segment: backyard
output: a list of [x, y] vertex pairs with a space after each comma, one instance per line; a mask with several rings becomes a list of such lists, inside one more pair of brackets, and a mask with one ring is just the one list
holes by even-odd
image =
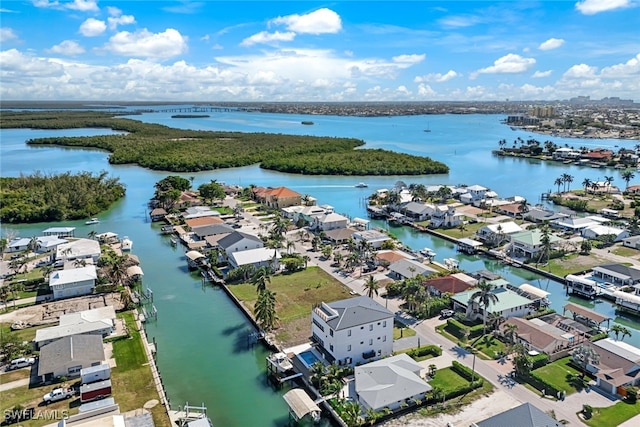
[[583, 387], [583, 383], [581, 380], [581, 372], [570, 365], [571, 357], [564, 357], [546, 365], [533, 371], [537, 376], [555, 387], [559, 390], [564, 390], [568, 395], [581, 390]]
[[605, 427], [616, 426], [640, 414], [640, 403], [637, 402], [632, 404], [622, 401], [605, 408], [593, 408], [593, 414], [592, 418], [583, 421], [588, 425], [594, 427]]

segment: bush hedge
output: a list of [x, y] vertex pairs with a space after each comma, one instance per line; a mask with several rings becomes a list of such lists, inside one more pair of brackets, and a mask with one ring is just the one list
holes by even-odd
[[407, 354], [414, 359], [420, 358], [428, 355], [432, 355], [436, 357], [442, 355], [442, 350], [439, 346], [435, 345], [428, 345], [420, 348], [413, 349], [407, 352]]
[[454, 360], [452, 363], [452, 370], [464, 378], [470, 381], [475, 380], [473, 381], [478, 381], [479, 375], [476, 371], [475, 374], [472, 369]]
[[549, 362], [549, 355], [542, 353], [538, 354], [538, 355], [531, 357], [532, 364], [532, 369], [534, 370], [543, 366], [547, 365]]
[[481, 324], [473, 326], [467, 326], [455, 319], [447, 319], [447, 331], [459, 338], [464, 338], [464, 331], [467, 330], [469, 331], [469, 339], [477, 337], [483, 335], [483, 325]]
[[534, 371], [526, 379], [529, 384], [535, 388], [540, 391], [544, 390], [545, 395], [550, 395], [555, 396], [561, 391], [553, 385], [537, 375]]

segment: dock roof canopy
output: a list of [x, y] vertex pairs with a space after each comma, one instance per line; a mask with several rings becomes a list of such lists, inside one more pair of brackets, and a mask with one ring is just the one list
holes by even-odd
[[606, 320], [609, 320], [610, 318], [601, 314], [581, 306], [573, 303], [568, 303], [563, 307], [564, 311], [569, 311], [576, 315], [582, 316], [599, 324]]
[[320, 409], [303, 389], [298, 388], [290, 390], [282, 396], [298, 420], [302, 419], [307, 414], [315, 412], [320, 412]]

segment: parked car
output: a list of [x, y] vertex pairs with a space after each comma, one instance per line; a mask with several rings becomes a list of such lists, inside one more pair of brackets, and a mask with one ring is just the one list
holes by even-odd
[[10, 362], [5, 370], [9, 371], [26, 367], [30, 366], [34, 364], [35, 364], [35, 359], [32, 357], [24, 358], [26, 357], [22, 357], [15, 359]]
[[440, 313], [442, 318], [447, 318], [451, 317], [455, 314], [454, 310], [448, 309], [442, 309]]
[[47, 404], [65, 399], [72, 398], [75, 394], [75, 390], [70, 387], [68, 388], [57, 388], [48, 393], [43, 396], [43, 401]]

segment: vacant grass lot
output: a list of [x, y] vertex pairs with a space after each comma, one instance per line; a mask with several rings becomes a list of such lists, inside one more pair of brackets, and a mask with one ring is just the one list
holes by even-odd
[[603, 408], [594, 408], [594, 414], [592, 418], [584, 421], [587, 425], [594, 427], [607, 427], [619, 425], [637, 415], [640, 414], [640, 403], [630, 404], [623, 401], [609, 407]]
[[[588, 270], [598, 265], [606, 264], [608, 261], [593, 254], [587, 255], [581, 255], [574, 253], [564, 257], [550, 260], [549, 265], [543, 266], [542, 264], [537, 267], [542, 270], [547, 271], [558, 276], [563, 277], [567, 275]], [[535, 262], [531, 264], [535, 267]]]
[[457, 388], [469, 384], [469, 381], [464, 378], [455, 372], [450, 366], [446, 368], [438, 369], [433, 379], [428, 382], [432, 387], [441, 389], [446, 393], [447, 391], [456, 389]]
[[571, 394], [577, 391], [577, 390], [573, 383], [569, 380], [571, 375], [580, 375], [581, 373], [576, 369], [568, 365], [572, 357], [564, 357], [535, 370], [534, 372], [539, 376], [557, 388], [557, 389], [566, 391], [567, 395]]
[[[309, 337], [311, 332], [311, 312], [313, 305], [322, 302], [330, 302], [350, 297], [349, 289], [318, 267], [309, 267], [304, 270], [291, 274], [280, 274], [271, 277], [271, 282], [267, 285], [269, 289], [276, 293], [276, 311], [280, 321], [280, 327], [276, 332], [276, 338], [284, 342], [297, 342], [300, 336]], [[234, 285], [228, 285], [230, 290], [242, 303], [252, 314], [257, 297], [255, 287], [249, 283]], [[296, 333], [287, 330], [292, 323], [296, 324]]]

